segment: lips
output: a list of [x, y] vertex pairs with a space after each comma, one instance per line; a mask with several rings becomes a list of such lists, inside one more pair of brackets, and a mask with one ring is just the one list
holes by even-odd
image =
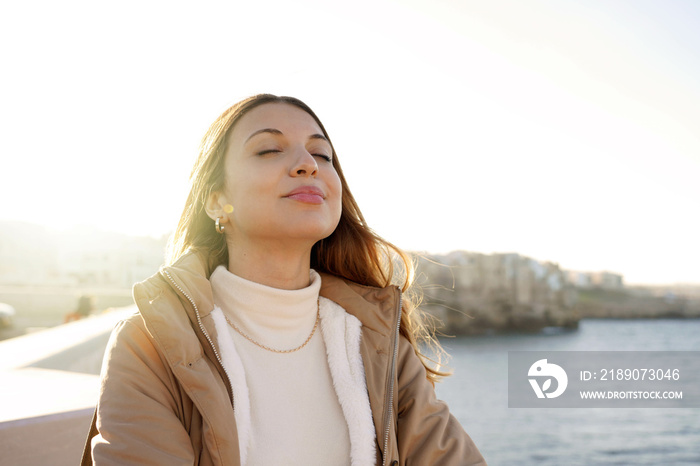
[[324, 201], [324, 194], [322, 190], [314, 186], [303, 186], [293, 190], [284, 197], [293, 200], [304, 203], [311, 204], [322, 204]]

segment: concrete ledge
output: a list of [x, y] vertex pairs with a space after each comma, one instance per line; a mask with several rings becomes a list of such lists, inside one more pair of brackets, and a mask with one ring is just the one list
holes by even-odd
[[34, 465], [71, 466], [79, 464], [83, 449], [90, 425], [94, 408], [66, 413], [61, 413], [4, 423], [0, 423], [0, 447], [2, 451], [2, 464], [23, 465]]
[[[76, 356], [76, 348], [87, 345], [77, 352], [85, 356], [93, 356], [96, 352], [101, 358], [109, 336], [116, 323], [137, 311], [135, 305], [124, 308], [114, 309], [77, 321], [6, 340], [0, 342], [0, 370], [18, 369], [30, 366], [43, 367], [41, 363], [53, 358], [53, 362], [46, 364], [52, 368], [71, 371], [71, 365], [74, 361]], [[100, 341], [96, 345], [95, 339]]]
[[0, 385], [2, 392], [0, 399], [0, 460], [3, 464], [24, 465], [50, 464], [55, 465], [73, 465], [79, 462], [99, 392], [99, 374], [106, 345], [116, 323], [134, 313], [135, 305], [127, 308], [117, 309], [75, 322], [0, 342]]

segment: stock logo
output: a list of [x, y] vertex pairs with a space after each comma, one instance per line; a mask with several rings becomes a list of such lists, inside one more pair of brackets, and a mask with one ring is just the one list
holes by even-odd
[[[558, 365], [547, 362], [547, 359], [541, 359], [532, 364], [528, 372], [528, 377], [535, 377], [528, 379], [538, 398], [555, 398], [559, 396], [565, 391], [568, 384], [568, 378], [566, 373], [563, 368]], [[550, 392], [553, 378], [557, 381], [556, 389]], [[537, 379], [543, 379], [542, 386]]]

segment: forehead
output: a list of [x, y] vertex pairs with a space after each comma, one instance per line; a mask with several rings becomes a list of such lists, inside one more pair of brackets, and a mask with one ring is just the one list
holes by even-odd
[[230, 139], [230, 144], [243, 144], [250, 135], [261, 129], [275, 129], [280, 131], [285, 135], [297, 135], [305, 137], [315, 134], [323, 134], [319, 126], [311, 115], [302, 109], [291, 104], [274, 102], [261, 105], [251, 110], [239, 119], [232, 131]]

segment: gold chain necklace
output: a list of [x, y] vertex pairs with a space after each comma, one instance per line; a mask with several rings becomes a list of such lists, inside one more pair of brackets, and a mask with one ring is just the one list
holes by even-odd
[[239, 329], [234, 323], [230, 321], [228, 317], [224, 314], [226, 320], [230, 326], [246, 339], [257, 346], [271, 352], [280, 353], [290, 353], [298, 351], [305, 347], [309, 342], [315, 333], [319, 323], [320, 319], [320, 303], [317, 299], [317, 312], [316, 317], [315, 324], [311, 332], [305, 341], [298, 347], [292, 349], [284, 350], [280, 350], [268, 347], [256, 341]]

